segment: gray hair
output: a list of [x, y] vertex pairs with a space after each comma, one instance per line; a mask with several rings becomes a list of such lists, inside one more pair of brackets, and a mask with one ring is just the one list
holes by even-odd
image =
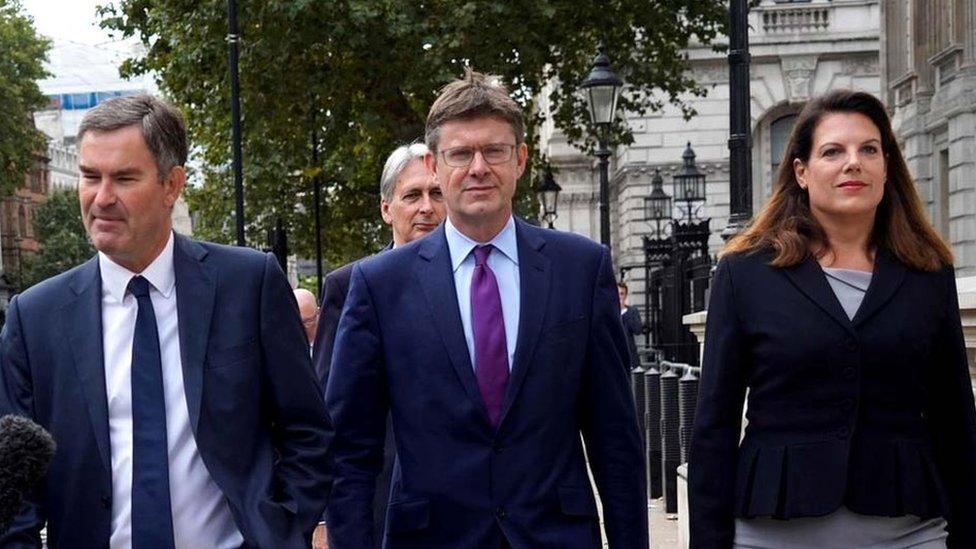
[[79, 143], [87, 131], [108, 132], [135, 125], [139, 126], [147, 146], [154, 158], [158, 172], [158, 177], [162, 181], [175, 166], [182, 166], [186, 163], [188, 150], [185, 120], [181, 112], [174, 106], [149, 94], [138, 94], [110, 99], [99, 104], [86, 113], [80, 124], [77, 138]]
[[387, 202], [392, 201], [395, 185], [405, 167], [413, 160], [422, 160], [428, 151], [428, 147], [422, 143], [415, 142], [411, 144], [400, 146], [391, 153], [386, 162], [381, 176], [380, 185], [380, 190], [381, 198]]

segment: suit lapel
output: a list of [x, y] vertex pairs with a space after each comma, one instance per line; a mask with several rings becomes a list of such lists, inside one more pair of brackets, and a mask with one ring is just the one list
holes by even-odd
[[800, 263], [783, 269], [786, 274], [793, 284], [807, 297], [823, 310], [847, 331], [853, 333], [853, 326], [848, 317], [830, 286], [822, 269], [812, 256], [809, 256]]
[[206, 249], [186, 237], [176, 234], [174, 246], [174, 265], [176, 285], [178, 324], [184, 387], [192, 429], [196, 435], [202, 398], [203, 369], [215, 299], [216, 287], [216, 273], [202, 261], [207, 254]]
[[76, 273], [69, 285], [76, 297], [64, 304], [61, 310], [64, 333], [68, 335], [78, 377], [86, 400], [99, 454], [106, 472], [111, 473], [111, 460], [103, 348], [101, 306], [101, 278], [97, 255], [83, 265]]
[[550, 259], [540, 252], [546, 241], [537, 233], [542, 230], [530, 226], [516, 218], [516, 234], [519, 259], [520, 292], [519, 321], [517, 341], [511, 375], [503, 404], [501, 423], [512, 405], [532, 363], [531, 359], [538, 341], [547, 308], [550, 286]]
[[460, 312], [458, 306], [450, 255], [444, 230], [443, 222], [434, 232], [419, 242], [418, 253], [415, 265], [415, 273], [418, 283], [422, 288], [434, 322], [446, 348], [448, 356], [462, 385], [470, 398], [479, 403], [483, 411], [484, 407], [478, 388], [462, 327]]
[[906, 267], [886, 250], [878, 250], [875, 259], [874, 270], [870, 284], [862, 302], [852, 322], [856, 326], [860, 325], [886, 304], [903, 282], [906, 271]]

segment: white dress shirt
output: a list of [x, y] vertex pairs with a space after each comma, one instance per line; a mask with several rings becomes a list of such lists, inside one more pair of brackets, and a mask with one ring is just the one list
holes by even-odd
[[[173, 233], [160, 255], [140, 274], [150, 283], [150, 296], [158, 328], [165, 401], [171, 507], [176, 548], [238, 548], [243, 542], [225, 498], [212, 479], [199, 453], [190, 424], [184, 389], [177, 314], [176, 285], [173, 257]], [[103, 253], [98, 253], [102, 288], [101, 307], [105, 377], [110, 439], [112, 479], [112, 518], [110, 548], [131, 548], [131, 500], [133, 437], [132, 432], [131, 367], [133, 340], [138, 308], [137, 299], [126, 290], [130, 280], [137, 275], [114, 262]]]
[[520, 309], [520, 280], [516, 232], [514, 218], [510, 217], [503, 229], [489, 242], [479, 243], [464, 235], [453, 225], [448, 217], [445, 222], [445, 232], [450, 253], [456, 292], [465, 338], [473, 368], [475, 368], [474, 339], [471, 321], [471, 305], [470, 298], [471, 280], [475, 265], [475, 258], [471, 252], [476, 246], [491, 244], [495, 249], [489, 254], [487, 262], [494, 274], [499, 288], [507, 346], [508, 366], [511, 372], [517, 340]]

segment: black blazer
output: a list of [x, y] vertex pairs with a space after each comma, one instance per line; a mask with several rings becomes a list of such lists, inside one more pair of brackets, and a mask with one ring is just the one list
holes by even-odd
[[[321, 304], [313, 348], [313, 362], [316, 374], [319, 379], [324, 394], [329, 371], [337, 329], [348, 291], [353, 268], [361, 259], [346, 264], [328, 273], [325, 278], [321, 292]], [[390, 242], [379, 253], [392, 249], [394, 243]]]
[[635, 307], [629, 306], [625, 312], [621, 314], [621, 318], [627, 338], [629, 353], [630, 351], [630, 367], [635, 368], [640, 365], [640, 357], [636, 345], [635, 337], [643, 333], [643, 323], [639, 313]]
[[[907, 268], [888, 252], [878, 252], [872, 282], [855, 317], [850, 322], [813, 257], [789, 268], [770, 267], [771, 252], [728, 256], [720, 262], [713, 283], [707, 321], [699, 404], [690, 453], [689, 481], [692, 548], [731, 548], [735, 517], [771, 516], [785, 518], [827, 515], [843, 505], [857, 513], [882, 516], [946, 517], [949, 524], [949, 547], [976, 547], [976, 415], [960, 320], [953, 268], [927, 273]], [[739, 444], [743, 398], [749, 387], [746, 436]]]

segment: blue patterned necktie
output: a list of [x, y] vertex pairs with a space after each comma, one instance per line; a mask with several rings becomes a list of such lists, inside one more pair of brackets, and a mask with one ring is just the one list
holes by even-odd
[[137, 298], [138, 310], [133, 342], [131, 380], [133, 445], [131, 503], [132, 549], [165, 549], [174, 547], [174, 540], [169, 485], [168, 454], [165, 405], [160, 348], [155, 314], [149, 294], [149, 283], [144, 277], [136, 276], [131, 279], [127, 289]]

